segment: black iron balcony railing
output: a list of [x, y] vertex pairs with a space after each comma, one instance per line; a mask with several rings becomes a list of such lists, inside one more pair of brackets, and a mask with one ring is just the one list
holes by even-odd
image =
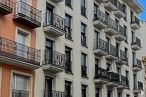
[[49, 13], [49, 12], [45, 14], [45, 18], [44, 27], [51, 26], [52, 26], [57, 29], [60, 30], [62, 30], [64, 33], [65, 29], [65, 24], [64, 26], [65, 22], [65, 19], [58, 15], [54, 13]]
[[140, 26], [140, 21], [136, 16], [132, 16], [131, 20], [131, 24], [134, 24], [135, 23]]
[[140, 47], [141, 47], [141, 40], [140, 39], [136, 37], [135, 40], [133, 40], [131, 45], [136, 45]]
[[30, 25], [34, 28], [42, 26], [41, 25], [41, 11], [39, 11], [39, 10], [35, 8], [30, 5], [29, 5], [26, 3], [22, 1], [20, 1], [16, 3], [14, 11], [14, 18], [13, 16], [14, 20], [19, 20], [17, 21], [22, 22], [29, 26]]
[[105, 69], [99, 67], [95, 69], [95, 79], [102, 79], [109, 80], [109, 78], [108, 71]]
[[12, 97], [29, 97], [29, 91], [22, 90], [12, 89]]
[[107, 24], [108, 24], [108, 16], [99, 10], [97, 10], [94, 14], [94, 20], [99, 20], [104, 23]]
[[87, 37], [82, 35], [81, 36], [81, 44], [82, 46], [87, 47]]
[[142, 70], [142, 64], [141, 60], [137, 59], [135, 59], [133, 63], [133, 67], [141, 68]]
[[119, 25], [118, 29], [119, 29], [118, 33], [119, 32], [118, 34], [123, 35], [121, 36], [127, 37], [126, 32], [127, 32], [125, 28], [120, 25]]
[[119, 56], [117, 52], [117, 48], [114, 46], [110, 44], [109, 53], [111, 55], [118, 58]]
[[124, 86], [129, 87], [129, 82], [127, 77], [122, 75], [121, 74], [120, 80], [120, 84]]
[[13, 4], [12, 0], [0, 0], [0, 13], [1, 15], [5, 15], [11, 13], [12, 12]]
[[119, 5], [117, 5], [119, 10], [123, 12], [123, 13], [127, 13], [125, 11], [124, 5], [123, 7], [123, 3], [122, 5], [119, 1], [118, 4]]
[[139, 81], [135, 81], [137, 82], [134, 82], [134, 90], [143, 90], [143, 83]]
[[120, 51], [119, 59], [123, 61], [128, 62], [128, 58], [125, 52], [121, 50]]
[[64, 92], [52, 90], [53, 91], [44, 90], [44, 97], [65, 97], [65, 96]]
[[13, 41], [2, 37], [0, 37], [0, 56], [3, 56], [8, 58], [15, 59], [21, 61], [30, 63], [34, 65], [38, 65], [39, 67], [40, 63], [40, 57], [41, 53], [40, 50], [35, 49], [19, 43]]
[[96, 43], [94, 47], [94, 49], [99, 49], [107, 53], [109, 52], [109, 44], [105, 41], [99, 38], [99, 39]]
[[87, 77], [87, 66], [85, 65], [81, 65], [81, 76], [83, 77]]
[[116, 1], [118, 0], [105, 0], [105, 1], [110, 3], [117, 7], [118, 2]]
[[65, 38], [71, 40], [72, 40], [72, 29], [69, 27], [65, 27]]
[[70, 73], [72, 73], [72, 62], [70, 61], [66, 61], [65, 64], [65, 72]]
[[108, 19], [108, 28], [111, 28], [117, 31], [118, 31], [118, 25], [113, 19], [109, 18]]
[[49, 50], [46, 50], [45, 53], [45, 65], [49, 65], [54, 66], [60, 68], [62, 68], [63, 69], [65, 65], [65, 55], [61, 53], [55, 51], [51, 51], [51, 54]]
[[119, 74], [113, 72], [109, 72], [110, 80], [110, 81], [118, 84], [120, 82], [119, 75]]

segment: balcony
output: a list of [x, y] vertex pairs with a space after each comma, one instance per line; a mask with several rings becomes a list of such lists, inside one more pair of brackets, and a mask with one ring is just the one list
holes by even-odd
[[52, 0], [53, 2], [58, 3], [65, 1], [63, 0]]
[[95, 83], [101, 85], [109, 82], [109, 78], [108, 71], [105, 69], [99, 67], [97, 68], [96, 68], [95, 73], [95, 77], [94, 80], [95, 78]]
[[135, 81], [133, 92], [136, 93], [140, 93], [143, 89], [143, 83], [138, 81], [136, 83]]
[[49, 72], [58, 73], [64, 71], [65, 65], [65, 55], [61, 53], [55, 51], [51, 51], [53, 53], [49, 53], [51, 52], [47, 50], [46, 49], [44, 56], [45, 54], [45, 61], [44, 59], [45, 63], [44, 61], [43, 66], [44, 71]]
[[[53, 91], [44, 90], [44, 96], [42, 97], [64, 97], [65, 93], [64, 95], [64, 92], [60, 91], [51, 90]], [[20, 97], [21, 97], [21, 96], [20, 95]]]
[[142, 69], [142, 64], [141, 60], [137, 59], [135, 59], [133, 63], [133, 71], [141, 71]]
[[124, 51], [120, 50], [120, 52], [118, 60], [116, 60], [116, 63], [120, 65], [128, 64], [128, 59], [126, 53]]
[[140, 29], [141, 25], [140, 27], [140, 21], [137, 17], [133, 16], [131, 20], [131, 27], [133, 30], [137, 30]]
[[119, 41], [125, 41], [127, 39], [126, 30], [125, 28], [120, 25], [119, 25], [118, 29], [119, 29], [117, 34], [115, 35], [115, 39]]
[[118, 5], [118, 10], [115, 11], [115, 16], [119, 17], [117, 18], [122, 18], [126, 17], [125, 9], [124, 8], [123, 3], [122, 5], [119, 1], [118, 3], [117, 7]]
[[64, 18], [63, 18], [58, 15], [54, 13], [46, 13], [45, 15], [44, 30], [45, 33], [48, 34], [58, 37], [64, 35], [65, 33]]
[[136, 37], [135, 40], [134, 38], [131, 44], [133, 46], [131, 48], [136, 51], [136, 50], [140, 50], [141, 48], [141, 40], [140, 39]]
[[117, 6], [117, 0], [106, 0], [104, 5], [106, 9], [110, 11], [114, 11], [118, 9]]
[[109, 46], [107, 42], [99, 38], [99, 40], [97, 41], [95, 41], [94, 50], [94, 52], [96, 55], [103, 56], [107, 55], [109, 50]]
[[105, 33], [111, 36], [114, 35], [116, 35], [118, 32], [118, 25], [113, 19], [109, 18], [108, 19], [108, 26], [105, 30]]
[[101, 30], [102, 29], [103, 29], [107, 28], [108, 24], [108, 18], [104, 13], [99, 10], [95, 13], [94, 14], [94, 22], [93, 23], [95, 27]]
[[21, 24], [33, 29], [33, 28], [37, 28], [41, 26], [41, 11], [40, 11], [24, 2], [20, 1], [16, 3], [15, 6], [13, 20]]
[[128, 89], [129, 87], [129, 82], [127, 77], [122, 75], [120, 77], [120, 83], [117, 88], [120, 89]]
[[13, 4], [12, 0], [1, 0], [0, 3], [0, 15], [7, 15], [11, 13], [12, 13]]
[[81, 45], [85, 47], [87, 47], [87, 37], [82, 35], [81, 38]]
[[109, 46], [110, 50], [109, 48], [109, 54], [105, 57], [110, 60], [114, 60], [118, 59], [118, 57], [117, 48], [114, 46], [110, 44], [110, 48]]
[[20, 90], [14, 89], [12, 89], [12, 97], [29, 97], [29, 91]]
[[87, 66], [85, 65], [81, 65], [81, 76], [87, 78]]
[[24, 68], [31, 69], [36, 69], [40, 67], [40, 54], [41, 54], [40, 50], [35, 49], [19, 43], [15, 42], [11, 40], [5, 39], [7, 38], [0, 37], [0, 62], [11, 65], [13, 65]]

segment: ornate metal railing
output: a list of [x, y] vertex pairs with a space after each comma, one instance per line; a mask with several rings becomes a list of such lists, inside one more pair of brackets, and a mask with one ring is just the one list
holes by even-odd
[[136, 37], [135, 40], [132, 41], [132, 45], [139, 45], [137, 46], [141, 47], [141, 40], [140, 39]]
[[119, 24], [118, 30], [119, 28], [118, 32], [120, 33], [117, 34], [123, 35], [121, 36], [127, 37], [126, 33], [126, 29], [120, 25]]
[[65, 38], [71, 40], [72, 40], [72, 29], [68, 27], [65, 27]]
[[108, 19], [108, 27], [113, 29], [117, 31], [118, 31], [118, 25], [113, 19], [109, 18]]
[[119, 1], [118, 4], [119, 5], [117, 5], [120, 11], [123, 11], [121, 12], [125, 13], [125, 10], [123, 4], [122, 5]]
[[34, 64], [35, 65], [40, 65], [40, 57], [41, 53], [40, 50], [35, 49], [19, 43], [17, 42], [15, 42], [11, 40], [1, 37], [0, 38], [0, 56], [2, 56], [18, 60]]
[[50, 65], [55, 66], [60, 68], [64, 68], [65, 64], [65, 55], [61, 53], [54, 51], [53, 50], [51, 54], [50, 51], [46, 50], [45, 53], [45, 64], [43, 65]]
[[29, 91], [20, 90], [14, 89], [12, 89], [12, 97], [29, 97]]
[[117, 52], [117, 48], [114, 46], [110, 44], [110, 47], [109, 54], [118, 58], [119, 57]]
[[120, 79], [120, 83], [121, 85], [129, 87], [129, 82], [127, 77], [122, 75], [121, 75]]
[[61, 30], [64, 32], [65, 30], [65, 19], [58, 15], [54, 13], [49, 13], [48, 11], [45, 15], [45, 18], [44, 27], [51, 26], [55, 27], [56, 29]]
[[117, 0], [105, 0], [105, 2], [109, 2], [115, 6], [117, 6], [118, 2]]
[[141, 60], [137, 59], [135, 59], [133, 66], [134, 67], [142, 68], [142, 64]]
[[131, 20], [131, 24], [134, 24], [135, 23], [140, 26], [140, 20], [135, 16], [133, 16]]
[[52, 90], [53, 91], [44, 90], [44, 97], [65, 97], [65, 96], [64, 92]]

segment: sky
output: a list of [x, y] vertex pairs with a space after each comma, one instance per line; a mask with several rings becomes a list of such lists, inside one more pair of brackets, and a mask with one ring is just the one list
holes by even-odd
[[144, 8], [145, 9], [143, 13], [140, 14], [140, 18], [141, 20], [145, 20], [146, 22], [146, 0], [139, 0], [140, 3]]

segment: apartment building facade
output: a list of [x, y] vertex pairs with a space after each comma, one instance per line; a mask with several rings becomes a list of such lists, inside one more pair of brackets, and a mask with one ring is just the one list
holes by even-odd
[[35, 97], [34, 95], [35, 81], [35, 69], [36, 69], [40, 67], [40, 58], [41, 51], [37, 49], [36, 48], [36, 32], [35, 28], [37, 28], [41, 26], [41, 11], [37, 10], [37, 1], [35, 0], [28, 1], [24, 0], [1, 0], [0, 3], [0, 97]]
[[[146, 97], [141, 93], [144, 89], [144, 71], [141, 60], [141, 44], [139, 31], [140, 27], [138, 16], [143, 10], [140, 4], [135, 0], [27, 0], [13, 1], [13, 7], [7, 0], [0, 4], [4, 4], [1, 11], [6, 12], [10, 10], [6, 15], [1, 15], [0, 30], [0, 41], [0, 52], [1, 50], [0, 59], [0, 65], [1, 97], [72, 97]], [[7, 29], [11, 29], [11, 32]]]

